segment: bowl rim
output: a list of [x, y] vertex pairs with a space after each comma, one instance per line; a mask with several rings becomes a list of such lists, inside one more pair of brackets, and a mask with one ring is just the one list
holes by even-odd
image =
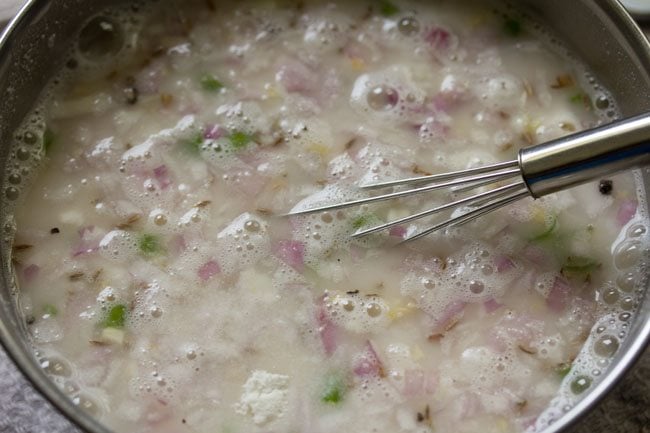
[[[6, 322], [0, 319], [0, 348], [4, 349], [8, 356], [30, 385], [76, 427], [90, 433], [114, 433], [95, 418], [79, 408], [45, 374], [28, 348], [16, 330], [7, 326]], [[591, 391], [569, 410], [542, 431], [542, 433], [556, 433], [568, 430], [587, 416], [599, 404], [630, 370], [650, 345], [650, 315], [641, 325], [638, 334], [617, 361]], [[636, 59], [641, 61], [646, 70], [650, 73], [650, 43], [643, 32], [625, 8], [616, 0], [596, 0], [596, 4], [615, 25], [634, 52]], [[47, 2], [43, 0], [27, 0], [0, 34], [0, 63], [6, 61], [10, 47], [16, 35], [47, 7]]]
[[[95, 418], [74, 404], [70, 398], [64, 394], [44, 372], [33, 355], [28, 349], [28, 343], [23, 341], [16, 329], [8, 327], [5, 320], [0, 320], [0, 348], [4, 349], [6, 354], [30, 385], [51, 405], [76, 428], [89, 433], [114, 433]], [[6, 25], [0, 35], [0, 64], [6, 61], [17, 33], [30, 24], [32, 20], [40, 15], [48, 6], [48, 2], [43, 0], [26, 0], [16, 14]]]

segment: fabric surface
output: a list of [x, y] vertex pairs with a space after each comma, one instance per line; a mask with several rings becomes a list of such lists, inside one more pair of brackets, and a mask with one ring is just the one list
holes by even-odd
[[[0, 433], [82, 433], [55, 410], [26, 380], [0, 347]], [[575, 428], [575, 433], [650, 433], [650, 348], [636, 366], [604, 401]], [[17, 0], [0, 0], [0, 12], [9, 8], [9, 3], [17, 3]], [[0, 16], [0, 29], [2, 29], [2, 16]]]
[[0, 433], [81, 433], [78, 429], [74, 428], [62, 415], [58, 414], [48, 402], [36, 392], [17, 369], [4, 351], [0, 347]]

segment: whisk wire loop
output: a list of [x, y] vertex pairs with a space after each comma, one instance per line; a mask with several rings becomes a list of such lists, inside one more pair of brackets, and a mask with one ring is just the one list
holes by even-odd
[[[412, 189], [405, 189], [341, 203], [324, 205], [307, 209], [298, 206], [286, 215], [301, 215], [356, 206], [376, 202], [400, 198], [449, 187], [453, 197], [463, 192], [494, 184], [496, 188], [454, 201], [416, 214], [357, 232], [351, 236], [360, 237], [446, 210], [466, 206], [469, 210], [445, 220], [406, 238], [402, 242], [418, 239], [440, 229], [463, 224], [527, 196], [537, 198], [623, 170], [650, 164], [650, 112], [637, 115], [544, 143], [519, 149], [518, 159], [459, 171], [363, 185], [358, 189], [371, 190], [393, 187], [416, 186]], [[501, 187], [501, 182], [520, 175], [520, 180]]]
[[457, 217], [446, 220], [414, 235], [404, 239], [401, 243], [415, 240], [428, 235], [433, 232], [451, 226], [456, 226], [464, 224], [479, 217], [520, 199], [530, 195], [529, 191], [526, 189], [512, 193], [505, 197], [472, 210]]
[[[400, 198], [444, 188], [470, 183], [485, 182], [490, 181], [490, 183], [509, 178], [520, 174], [519, 168], [512, 168], [490, 173], [481, 173], [463, 177], [461, 172], [457, 172], [456, 176], [462, 176], [458, 178], [439, 183], [435, 183], [421, 187], [363, 198], [335, 204], [319, 206], [306, 209], [295, 209], [289, 212], [286, 216], [304, 215], [326, 211], [334, 210]], [[374, 187], [379, 185], [383, 188], [391, 185], [373, 184], [366, 187]], [[408, 183], [408, 179], [400, 181]], [[414, 179], [422, 179], [420, 178], [411, 178]]]
[[518, 175], [519, 172], [517, 159], [509, 161], [472, 168], [463, 170], [444, 173], [410, 178], [383, 182], [363, 185], [360, 186], [361, 189], [376, 189], [397, 186], [410, 185], [436, 182], [445, 180], [462, 178], [466, 179], [471, 176], [513, 168], [518, 168], [514, 171], [509, 171]]
[[522, 190], [525, 186], [524, 181], [519, 182], [501, 187], [451, 202], [411, 215], [370, 228], [358, 231], [351, 236], [357, 238], [381, 231], [394, 226], [406, 223], [432, 215], [448, 209], [471, 204], [476, 202], [480, 203], [489, 202], [513, 191]]

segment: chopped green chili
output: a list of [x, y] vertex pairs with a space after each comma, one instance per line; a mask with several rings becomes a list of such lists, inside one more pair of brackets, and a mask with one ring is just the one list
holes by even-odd
[[211, 74], [204, 74], [200, 79], [200, 83], [202, 88], [206, 91], [213, 92], [217, 92], [224, 88], [224, 84]]
[[565, 277], [571, 279], [575, 279], [588, 280], [592, 272], [599, 268], [601, 264], [592, 258], [581, 256], [568, 256], [561, 270], [561, 274]]
[[245, 148], [248, 144], [252, 142], [253, 138], [252, 136], [242, 131], [234, 130], [236, 131], [231, 132], [228, 138], [233, 149], [238, 150]]
[[570, 97], [570, 102], [575, 103], [580, 103], [583, 101], [584, 95], [584, 94], [579, 92], [575, 94]]
[[138, 240], [138, 245], [141, 252], [146, 256], [153, 256], [163, 251], [162, 246], [158, 237], [154, 235], [144, 233]]
[[118, 304], [111, 307], [106, 317], [102, 323], [104, 327], [109, 328], [113, 328], [120, 329], [124, 327], [126, 321], [127, 307], [123, 304]]
[[183, 148], [188, 154], [198, 156], [202, 148], [204, 142], [204, 138], [202, 132], [197, 132], [197, 133], [181, 142]]
[[48, 155], [51, 151], [53, 145], [56, 139], [55, 135], [54, 135], [53, 131], [48, 128], [46, 128], [43, 134], [43, 139], [42, 137], [43, 145], [43, 151], [45, 155]]
[[48, 315], [52, 317], [56, 316], [58, 314], [58, 310], [57, 307], [51, 304], [45, 304], [42, 309], [44, 315]]
[[364, 214], [358, 216], [352, 220], [352, 228], [356, 230], [369, 227], [383, 223], [381, 219], [374, 214], [370, 213]]
[[321, 394], [321, 401], [332, 404], [337, 404], [343, 401], [346, 391], [346, 385], [344, 380], [337, 374], [329, 374], [325, 379], [323, 390]]
[[390, 2], [386, 0], [379, 0], [379, 11], [382, 16], [389, 17], [394, 15], [398, 13], [399, 12], [399, 8], [397, 6]]
[[553, 235], [557, 228], [557, 217], [553, 216], [551, 223], [546, 228], [543, 232], [530, 238], [530, 241], [537, 242], [544, 241], [550, 239]]
[[570, 371], [572, 367], [571, 363], [565, 362], [567, 363], [561, 363], [557, 365], [556, 364], [555, 370], [558, 375], [560, 378], [564, 378]]
[[584, 105], [585, 109], [590, 110], [592, 107], [592, 102], [589, 96], [583, 92], [579, 92], [569, 97], [570, 102], [575, 104], [579, 104], [581, 103]]

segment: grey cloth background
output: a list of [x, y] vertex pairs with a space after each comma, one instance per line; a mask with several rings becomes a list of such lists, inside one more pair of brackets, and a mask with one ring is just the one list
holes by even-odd
[[[82, 433], [53, 408], [39, 393], [35, 391], [13, 364], [4, 351], [0, 347], [0, 433]], [[601, 404], [576, 427], [576, 433], [650, 433], [650, 349], [648, 349], [637, 365]], [[18, 0], [0, 0], [0, 30], [2, 26], [2, 19]]]

